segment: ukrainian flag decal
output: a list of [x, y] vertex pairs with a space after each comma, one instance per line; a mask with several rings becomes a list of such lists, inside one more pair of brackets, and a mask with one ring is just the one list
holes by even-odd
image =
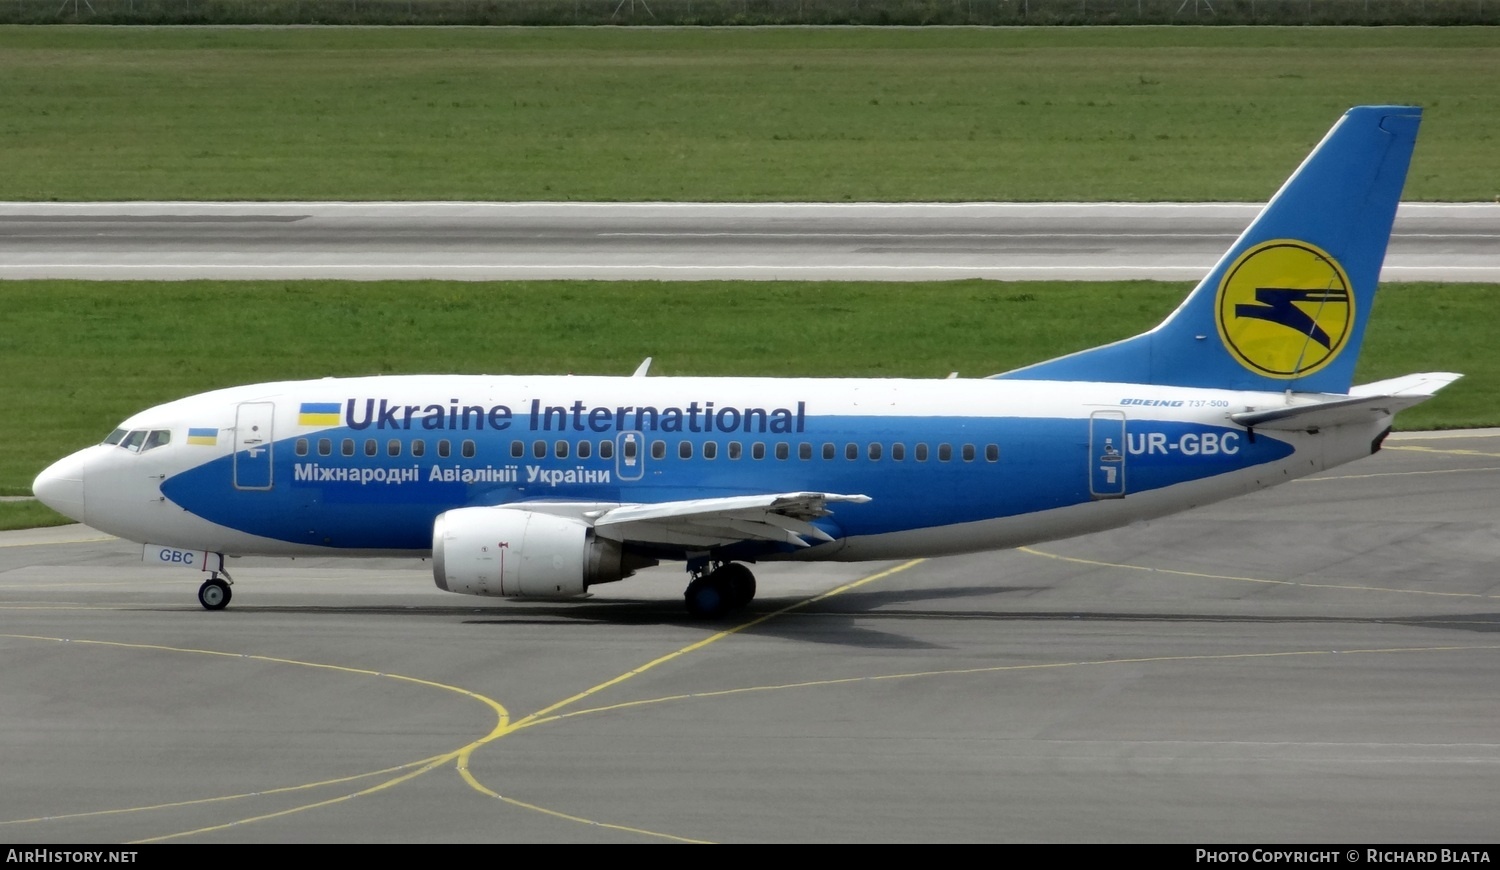
[[339, 403], [301, 403], [299, 411], [298, 424], [302, 426], [325, 426], [338, 425], [341, 420], [341, 407]]
[[217, 434], [218, 430], [215, 428], [191, 428], [188, 430], [187, 443], [191, 445], [211, 446], [215, 446], [217, 442]]

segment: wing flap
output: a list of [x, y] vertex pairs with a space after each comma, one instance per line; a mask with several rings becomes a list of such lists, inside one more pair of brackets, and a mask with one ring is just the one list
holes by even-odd
[[799, 547], [832, 541], [832, 537], [809, 521], [831, 515], [827, 505], [834, 502], [861, 503], [869, 501], [869, 496], [806, 492], [687, 500], [654, 504], [623, 505], [603, 512], [593, 519], [596, 535], [618, 541], [707, 548], [745, 541], [777, 542]]

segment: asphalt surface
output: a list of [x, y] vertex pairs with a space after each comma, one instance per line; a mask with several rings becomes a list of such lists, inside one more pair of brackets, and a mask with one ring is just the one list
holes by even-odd
[[[1259, 210], [1261, 204], [1057, 204], [959, 203], [901, 204], [487, 203], [0, 203], [0, 279], [45, 278], [120, 279], [387, 279], [936, 280], [971, 278], [1054, 280], [1197, 280], [1206, 273]], [[1500, 203], [1440, 204], [1402, 204], [1382, 277], [1389, 281], [1500, 282]]]
[[232, 606], [214, 614], [197, 607], [195, 573], [142, 564], [139, 547], [76, 527], [0, 535], [0, 840], [12, 843], [582, 842], [1003, 843], [1493, 843], [1500, 818], [1500, 616], [1499, 431], [1396, 435], [1381, 454], [1323, 475], [1160, 521], [1022, 550], [908, 563], [759, 566], [760, 595], [741, 619], [708, 625], [684, 617], [679, 571], [659, 568], [575, 604], [504, 603], [439, 592], [424, 562], [239, 559]]

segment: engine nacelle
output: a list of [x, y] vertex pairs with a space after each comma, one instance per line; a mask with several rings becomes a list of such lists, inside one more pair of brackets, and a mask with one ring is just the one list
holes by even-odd
[[591, 526], [579, 519], [519, 509], [478, 507], [449, 510], [436, 518], [433, 531], [434, 578], [437, 586], [447, 591], [477, 595], [538, 598], [567, 598], [582, 595], [591, 585], [619, 580], [633, 572], [618, 542], [596, 537]]

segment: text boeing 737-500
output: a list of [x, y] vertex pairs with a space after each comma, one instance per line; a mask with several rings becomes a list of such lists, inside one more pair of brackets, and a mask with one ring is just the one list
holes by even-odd
[[192, 396], [135, 414], [99, 444], [59, 460], [34, 481], [39, 500], [82, 523], [144, 545], [144, 558], [193, 566], [207, 574], [198, 598], [211, 611], [230, 603], [225, 555], [431, 555], [437, 586], [453, 592], [514, 598], [572, 598], [666, 559], [685, 562], [687, 610], [702, 617], [729, 613], [753, 599], [756, 580], [743, 563], [780, 559], [852, 561], [914, 557], [1007, 548], [1115, 527], [1287, 482], [1376, 452], [1399, 410], [1422, 401], [1460, 376], [1433, 372], [1352, 387], [1353, 374], [1420, 121], [1418, 108], [1367, 105], [1348, 111], [1176, 311], [1146, 334], [992, 377], [948, 380], [705, 378], [570, 376], [389, 376], [257, 384]]

